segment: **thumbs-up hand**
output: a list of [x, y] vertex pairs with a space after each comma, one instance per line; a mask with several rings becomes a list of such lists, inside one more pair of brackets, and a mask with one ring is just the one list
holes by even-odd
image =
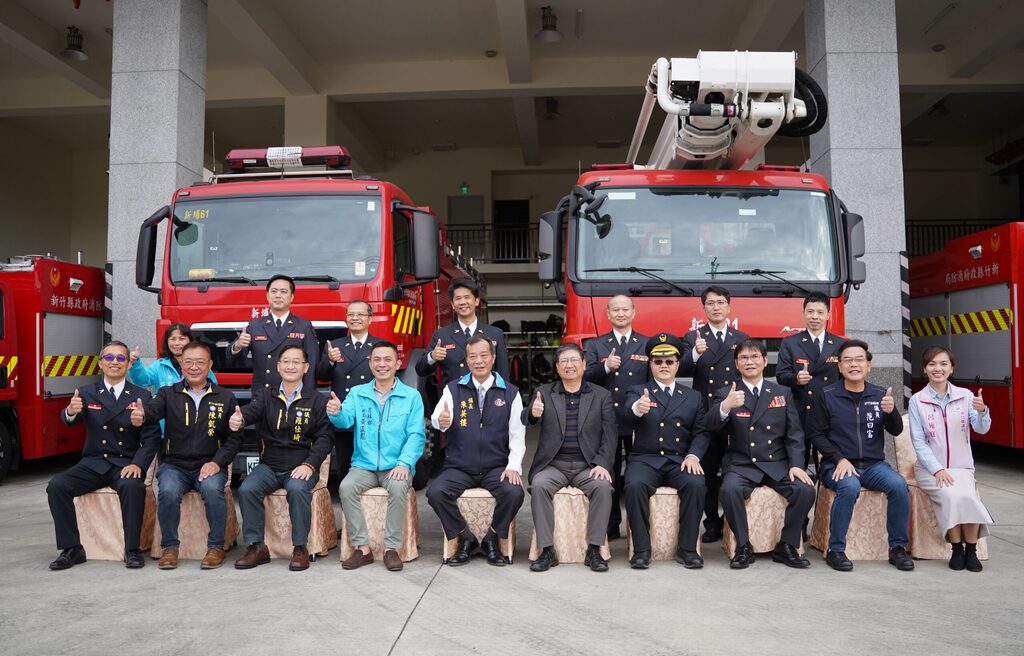
[[233, 349], [241, 350], [249, 347], [251, 343], [251, 336], [248, 331], [248, 325], [246, 324], [242, 329], [240, 336], [236, 340], [234, 344]]
[[129, 355], [129, 366], [133, 365], [140, 357], [140, 346], [136, 345]]
[[83, 401], [77, 388], [76, 388], [70, 401], [66, 411], [69, 416], [73, 416], [83, 411]]
[[651, 408], [651, 401], [648, 388], [645, 388], [643, 394], [636, 403], [636, 411], [640, 416], [647, 414]]
[[141, 398], [138, 398], [135, 403], [132, 411], [130, 414], [130, 421], [134, 427], [140, 427], [144, 424], [145, 418], [145, 414]]
[[341, 351], [339, 347], [335, 347], [329, 339], [326, 343], [327, 348], [328, 360], [333, 363], [338, 363], [341, 359]]
[[330, 399], [326, 405], [326, 411], [328, 415], [335, 416], [340, 413], [341, 405], [341, 401], [333, 390], [330, 395]]
[[535, 398], [531, 406], [531, 416], [538, 419], [543, 415], [544, 409], [544, 405], [540, 391], [537, 391]]
[[798, 384], [802, 386], [807, 384], [812, 381], [812, 377], [808, 372], [809, 362], [805, 361], [803, 363], [803, 367], [796, 375], [796, 380]]
[[244, 427], [244, 419], [240, 407], [236, 406], [236, 409], [229, 419], [229, 427], [232, 432], [236, 432], [240, 430]]
[[447, 399], [444, 403], [442, 410], [438, 418], [438, 426], [443, 431], [447, 431], [450, 427], [452, 423], [452, 413]]
[[708, 347], [707, 342], [703, 337], [699, 337], [695, 342], [694, 348], [698, 354], [702, 354], [706, 351]]
[[605, 362], [606, 366], [609, 371], [614, 371], [618, 370], [621, 366], [622, 361], [620, 356], [616, 355], [616, 350], [617, 349], [613, 348], [610, 353]]
[[446, 358], [447, 354], [447, 349], [443, 347], [442, 343], [439, 338], [431, 353], [431, 358], [436, 362], [442, 361]]
[[727, 411], [742, 406], [745, 402], [745, 392], [737, 390], [737, 386], [735, 382], [733, 382], [729, 392], [721, 404], [722, 409]]
[[972, 406], [977, 412], [982, 413], [986, 412], [986, 407], [982, 395], [982, 390], [980, 387], [974, 397], [972, 402]]
[[881, 410], [886, 414], [892, 413], [895, 407], [894, 400], [892, 393], [892, 387], [888, 387], [882, 399], [880, 405]]

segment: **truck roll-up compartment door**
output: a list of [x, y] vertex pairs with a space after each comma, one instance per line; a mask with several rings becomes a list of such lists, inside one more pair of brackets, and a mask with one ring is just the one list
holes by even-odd
[[951, 292], [949, 296], [949, 344], [954, 353], [959, 355], [953, 376], [954, 382], [963, 380], [1009, 382], [1012, 374], [1013, 363], [1010, 357], [1013, 320], [1009, 287], [1004, 282], [988, 286]]
[[48, 397], [70, 395], [80, 386], [98, 381], [99, 377], [98, 355], [103, 343], [103, 317], [47, 313], [42, 320], [42, 354], [41, 371], [44, 395]]

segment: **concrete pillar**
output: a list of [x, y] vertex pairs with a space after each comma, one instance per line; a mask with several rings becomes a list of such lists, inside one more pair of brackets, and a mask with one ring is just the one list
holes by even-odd
[[284, 143], [275, 145], [296, 146], [336, 145], [335, 134], [336, 111], [334, 102], [325, 95], [305, 95], [301, 96], [285, 96], [285, 114]]
[[[175, 189], [202, 179], [206, 70], [207, 8], [206, 0], [136, 0], [114, 3], [107, 249], [107, 259], [113, 266], [113, 336], [131, 345], [141, 344], [143, 356], [155, 355], [156, 341], [154, 323], [159, 314], [156, 296], [136, 288], [134, 275], [137, 239], [141, 222], [161, 206], [168, 204]], [[163, 246], [160, 240], [155, 283], [158, 287]]]
[[846, 308], [846, 335], [867, 341], [874, 355], [872, 381], [884, 386], [891, 385], [898, 397], [902, 387], [901, 303], [898, 252], [905, 248], [904, 201], [896, 25], [894, 0], [805, 0], [806, 69], [824, 89], [828, 99], [829, 116], [825, 129], [810, 138], [810, 169], [825, 176], [851, 211], [863, 215], [867, 245], [865, 258], [868, 278], [859, 291], [854, 291]]

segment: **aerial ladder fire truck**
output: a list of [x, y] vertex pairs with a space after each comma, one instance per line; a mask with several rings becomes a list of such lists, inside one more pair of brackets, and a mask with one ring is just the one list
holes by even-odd
[[[724, 285], [732, 294], [730, 325], [768, 343], [771, 376], [780, 339], [803, 328], [801, 298], [811, 291], [823, 292], [832, 300], [828, 331], [844, 333], [843, 303], [853, 289], [865, 280], [865, 265], [859, 260], [865, 249], [862, 218], [848, 211], [823, 177], [793, 167], [760, 164], [753, 170], [743, 170], [776, 134], [803, 138], [821, 129], [827, 117], [827, 101], [815, 81], [796, 67], [795, 52], [701, 52], [694, 58], [657, 59], [647, 80], [642, 108], [625, 163], [593, 166], [551, 212], [542, 215], [539, 227], [540, 280], [552, 286], [566, 306], [565, 339], [579, 343], [611, 329], [604, 308], [611, 295], [628, 294], [638, 309], [634, 328], [645, 335], [667, 330], [681, 335], [705, 323], [699, 293], [710, 284]], [[646, 166], [635, 163], [656, 106], [666, 115]]]

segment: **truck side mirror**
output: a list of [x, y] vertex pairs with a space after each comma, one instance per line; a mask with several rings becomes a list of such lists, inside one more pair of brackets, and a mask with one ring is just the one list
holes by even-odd
[[440, 246], [440, 232], [437, 217], [431, 213], [417, 210], [413, 216], [412, 227], [412, 273], [415, 279], [421, 281], [436, 280], [440, 274], [439, 252]]
[[538, 256], [539, 264], [538, 273], [540, 281], [549, 283], [560, 282], [562, 278], [562, 211], [554, 210], [542, 214], [538, 226], [539, 231], [538, 238]]
[[136, 260], [136, 283], [138, 288], [155, 293], [159, 291], [152, 286], [155, 270], [155, 261], [157, 238], [157, 225], [170, 215], [170, 206], [163, 206], [143, 222], [139, 232]]
[[852, 285], [859, 285], [866, 281], [866, 264], [859, 259], [865, 255], [866, 245], [862, 215], [844, 212], [843, 217], [846, 233], [848, 250], [849, 270], [847, 284]]

